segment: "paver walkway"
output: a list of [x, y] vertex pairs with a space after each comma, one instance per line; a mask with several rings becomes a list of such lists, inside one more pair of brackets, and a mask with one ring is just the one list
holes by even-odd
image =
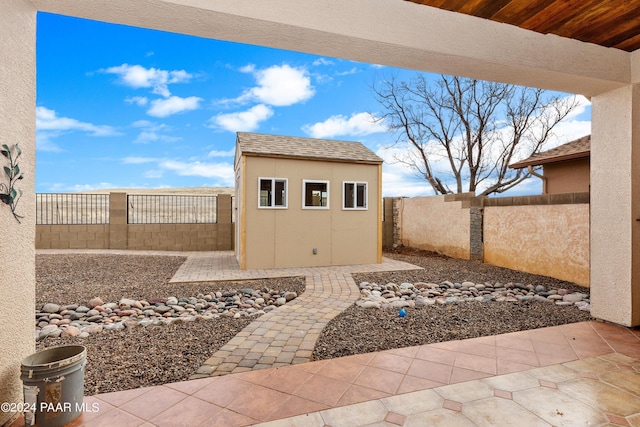
[[224, 251], [190, 255], [171, 280], [172, 283], [202, 281], [244, 280], [268, 278], [305, 276], [307, 290], [294, 300], [258, 318], [246, 327], [204, 363], [190, 378], [193, 379], [309, 362], [316, 342], [326, 324], [356, 301], [359, 295], [359, 290], [350, 273], [358, 273], [422, 269], [414, 265], [385, 258], [381, 264], [299, 268], [280, 268], [256, 270], [240, 270], [233, 253]]

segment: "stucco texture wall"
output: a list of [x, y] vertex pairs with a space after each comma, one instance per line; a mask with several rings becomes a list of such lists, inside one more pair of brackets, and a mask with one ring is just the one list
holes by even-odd
[[[244, 200], [240, 202], [245, 218], [244, 228], [246, 269], [282, 267], [301, 267], [377, 263], [379, 247], [379, 220], [380, 189], [378, 177], [379, 169], [378, 165], [308, 160], [282, 159], [246, 156]], [[288, 207], [284, 209], [258, 209], [258, 178], [288, 178]], [[302, 209], [303, 180], [329, 180], [329, 209]], [[354, 181], [367, 182], [368, 192], [368, 210], [342, 210], [342, 187], [343, 181]]]
[[438, 252], [451, 257], [469, 259], [470, 255], [470, 217], [468, 208], [462, 208], [462, 202], [458, 201], [445, 202], [445, 196], [435, 196], [431, 197], [420, 197], [399, 199], [400, 233], [401, 244], [405, 246]]
[[579, 192], [590, 192], [590, 162], [588, 158], [549, 164], [544, 166], [544, 175], [547, 180], [546, 187], [546, 193], [551, 194]]
[[[25, 176], [16, 187], [24, 192], [15, 211], [24, 216], [18, 224], [7, 205], [0, 203], [0, 229], [2, 233], [0, 240], [0, 319], [0, 397], [0, 402], [22, 402], [22, 384], [20, 378], [21, 360], [35, 350], [34, 336], [35, 322], [34, 314], [35, 304], [35, 151], [35, 54], [36, 12], [32, 3], [25, 0], [3, 0], [0, 9], [0, 96], [0, 144], [12, 145], [18, 142], [23, 152], [18, 165]], [[0, 412], [0, 426], [9, 422], [18, 414]], [[0, 167], [0, 184], [8, 184], [8, 178]], [[7, 160], [0, 156], [0, 166], [8, 166]]]
[[574, 282], [583, 286], [589, 286], [589, 204], [574, 204], [572, 205], [548, 205], [485, 207], [484, 218], [484, 261], [491, 264]]

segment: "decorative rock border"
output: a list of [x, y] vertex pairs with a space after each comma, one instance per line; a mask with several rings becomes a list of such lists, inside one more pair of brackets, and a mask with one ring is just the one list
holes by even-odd
[[104, 330], [119, 330], [141, 326], [160, 326], [172, 323], [211, 319], [225, 316], [238, 318], [260, 316], [298, 297], [296, 292], [278, 291], [269, 289], [255, 290], [247, 287], [237, 290], [211, 293], [206, 295], [200, 294], [195, 297], [179, 298], [174, 296], [144, 300], [137, 300], [122, 298], [118, 303], [112, 302], [106, 303], [97, 297], [90, 300], [86, 306], [75, 304], [62, 306], [54, 303], [45, 303], [40, 310], [36, 310], [36, 340], [72, 336], [86, 337]]
[[537, 301], [566, 306], [575, 306], [584, 311], [590, 311], [590, 300], [588, 294], [580, 293], [571, 293], [566, 289], [547, 289], [543, 286], [526, 285], [519, 283], [509, 283], [503, 284], [499, 282], [494, 283], [476, 284], [472, 282], [453, 283], [446, 281], [439, 284], [419, 282], [414, 284], [409, 283], [380, 285], [373, 283], [365, 282], [359, 283], [360, 297], [355, 304], [364, 308], [397, 309], [405, 307], [418, 307], [437, 304], [442, 305], [469, 301], [490, 302], [510, 302], [515, 303], [529, 301]]

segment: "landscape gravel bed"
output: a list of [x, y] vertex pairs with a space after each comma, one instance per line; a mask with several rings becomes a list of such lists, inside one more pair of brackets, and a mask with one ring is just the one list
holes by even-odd
[[[313, 353], [316, 360], [392, 348], [480, 336], [589, 320], [589, 313], [573, 307], [530, 301], [526, 302], [467, 302], [419, 307], [406, 307], [406, 317], [400, 318], [397, 310], [363, 308], [354, 305], [331, 321], [322, 334]], [[85, 394], [90, 395], [186, 380], [214, 353], [255, 318], [221, 316], [210, 320], [175, 321], [163, 326], [134, 326], [118, 330], [107, 330], [84, 337], [46, 338], [36, 343], [37, 349], [69, 344], [82, 344], [88, 348], [88, 361], [85, 373]], [[98, 297], [105, 301], [119, 301], [123, 298], [138, 300], [170, 297], [186, 298], [244, 288], [262, 289], [266, 288], [303, 294], [305, 285], [304, 278], [289, 278], [232, 282], [206, 282], [170, 284], [169, 280], [184, 261], [185, 257], [132, 255], [38, 254], [36, 260], [37, 285], [36, 306], [40, 310], [45, 303], [88, 305], [91, 299]], [[518, 283], [587, 294], [588, 289], [566, 282], [469, 261], [453, 259], [427, 252], [399, 249], [384, 255], [424, 267], [424, 271], [408, 271], [354, 275], [355, 283], [367, 282], [380, 284], [430, 282]]]
[[[485, 336], [592, 320], [589, 311], [581, 310], [573, 304], [562, 305], [534, 300], [521, 301], [514, 297], [514, 301], [461, 301], [450, 303], [442, 303], [402, 305], [407, 315], [399, 317], [399, 306], [387, 305], [388, 309], [378, 308], [366, 308], [356, 304], [331, 320], [322, 332], [313, 352], [314, 360], [321, 360], [388, 349]], [[430, 252], [398, 247], [395, 251], [385, 252], [385, 256], [423, 267], [423, 270], [362, 274], [353, 275], [355, 282], [363, 288], [368, 287], [364, 283], [379, 284], [383, 287], [392, 282], [399, 287], [404, 283], [438, 283], [460, 284], [467, 282], [496, 285], [520, 284], [523, 289], [565, 290], [562, 294], [588, 296], [589, 289], [572, 283], [544, 276], [535, 275], [471, 261], [450, 258]]]
[[[80, 344], [87, 347], [87, 364], [85, 370], [85, 394], [90, 395], [187, 380], [208, 358], [252, 321], [256, 317], [241, 317], [221, 316], [210, 320], [196, 319], [189, 321], [178, 320], [162, 326], [136, 326], [129, 322], [129, 326], [121, 330], [106, 330], [83, 337], [73, 336], [44, 339], [36, 343], [37, 350], [62, 345]], [[107, 301], [119, 302], [124, 298], [140, 300], [166, 299], [170, 296], [188, 297], [247, 288], [261, 289], [266, 288], [301, 293], [305, 290], [305, 278], [285, 278], [231, 282], [167, 283], [184, 261], [185, 257], [129, 255], [59, 254], [38, 254], [36, 258], [36, 307], [39, 311], [47, 303], [62, 305], [90, 305], [89, 301], [97, 297]]]

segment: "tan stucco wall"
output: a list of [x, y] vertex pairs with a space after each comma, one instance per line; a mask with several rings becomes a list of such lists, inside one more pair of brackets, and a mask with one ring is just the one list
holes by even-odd
[[573, 204], [571, 205], [546, 205], [485, 207], [484, 216], [484, 262], [512, 269], [556, 278], [573, 282], [585, 286], [589, 286], [589, 204]]
[[550, 164], [543, 166], [543, 174], [546, 179], [546, 194], [572, 193], [577, 192], [589, 192], [590, 186], [590, 164], [588, 158]]
[[640, 165], [640, 86], [634, 85], [595, 97], [592, 101], [591, 176], [591, 290], [592, 314], [597, 317], [628, 326], [640, 325], [640, 220]]
[[[0, 325], [0, 402], [22, 402], [22, 384], [20, 378], [21, 360], [35, 350], [34, 336], [35, 324], [34, 312], [35, 306], [35, 255], [34, 242], [35, 220], [35, 106], [35, 10], [31, 2], [20, 0], [3, 0], [0, 11], [0, 143], [9, 145], [19, 143], [23, 153], [19, 165], [25, 176], [16, 187], [24, 192], [16, 211], [24, 217], [19, 225], [12, 216], [8, 206], [0, 203], [0, 228], [2, 235], [0, 242]], [[0, 412], [0, 426], [8, 422], [17, 414]], [[0, 175], [0, 182], [5, 183], [6, 176], [3, 171]], [[0, 157], [0, 166], [6, 166], [4, 157]]]
[[[378, 232], [380, 189], [378, 181], [378, 165], [284, 159], [246, 156], [244, 198], [240, 203], [245, 210], [246, 224], [245, 243], [246, 269], [281, 267], [297, 267], [376, 263], [378, 258]], [[258, 209], [258, 181], [259, 177], [288, 178], [288, 209]], [[330, 180], [329, 195], [329, 209], [302, 209], [302, 190], [303, 180]], [[368, 210], [342, 210], [342, 181], [366, 181], [368, 185]], [[312, 254], [315, 247], [318, 254]]]
[[445, 201], [445, 196], [435, 196], [431, 197], [420, 197], [400, 199], [399, 213], [400, 217], [400, 236], [402, 245], [410, 247], [434, 251], [456, 258], [469, 259], [470, 255], [470, 222], [469, 209], [462, 208], [462, 201]]

